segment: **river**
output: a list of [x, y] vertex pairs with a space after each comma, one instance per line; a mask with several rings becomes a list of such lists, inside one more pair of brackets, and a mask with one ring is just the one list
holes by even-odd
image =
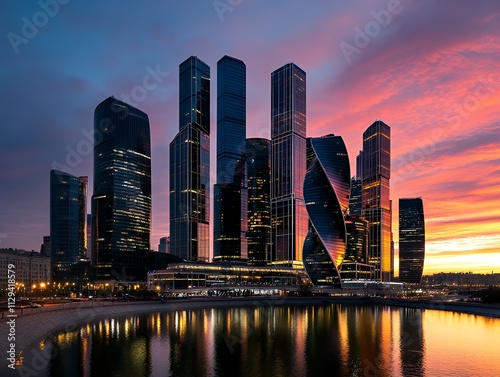
[[47, 377], [72, 376], [247, 376], [251, 377], [270, 376], [274, 377], [327, 376], [469, 376], [500, 377], [500, 319], [445, 311], [358, 304], [325, 303], [313, 306], [289, 306], [257, 305], [253, 307], [180, 310], [104, 319], [81, 326], [74, 331], [58, 333], [38, 346], [52, 350], [52, 357], [47, 366], [35, 375]]

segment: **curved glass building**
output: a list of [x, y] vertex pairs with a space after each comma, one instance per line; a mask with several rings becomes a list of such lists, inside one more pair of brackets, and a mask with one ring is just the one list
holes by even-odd
[[339, 271], [346, 251], [346, 227], [344, 217], [348, 209], [350, 188], [350, 168], [348, 155], [343, 139], [339, 136], [328, 135], [318, 138], [308, 138], [308, 154], [310, 161], [305, 177], [303, 190], [306, 207], [309, 217], [309, 230], [303, 245], [303, 260], [305, 269], [313, 284], [316, 285], [340, 287], [341, 283]]
[[422, 198], [399, 198], [399, 281], [407, 283], [420, 284], [423, 272], [425, 253], [425, 231], [423, 203]]
[[109, 97], [97, 106], [94, 113], [94, 186], [92, 200], [92, 262], [98, 279], [141, 280], [146, 276], [146, 253], [150, 247], [151, 211], [151, 164], [149, 120], [147, 114], [132, 106], [113, 97]]

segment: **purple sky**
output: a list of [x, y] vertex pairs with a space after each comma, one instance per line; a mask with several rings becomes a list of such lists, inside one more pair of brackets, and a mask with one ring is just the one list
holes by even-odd
[[[307, 72], [307, 117], [308, 137], [333, 133], [344, 137], [350, 157], [351, 170], [355, 172], [355, 158], [362, 145], [362, 132], [377, 118], [391, 125], [393, 176], [390, 193], [394, 202], [393, 229], [397, 246], [397, 198], [423, 196], [427, 230], [427, 259], [424, 273], [451, 271], [500, 272], [500, 178], [499, 162], [500, 127], [498, 108], [500, 101], [500, 4], [496, 1], [315, 1], [279, 0], [271, 2], [250, 0], [133, 2], [127, 1], [86, 2], [49, 0], [38, 2], [2, 2], [0, 16], [3, 39], [0, 51], [2, 66], [0, 161], [1, 180], [0, 211], [0, 246], [39, 250], [43, 235], [49, 235], [49, 172], [55, 163], [66, 166], [69, 174], [89, 176], [89, 199], [92, 193], [92, 154], [82, 148], [86, 142], [85, 133], [93, 129], [93, 111], [99, 102], [111, 95], [120, 98], [130, 97], [134, 104], [149, 115], [152, 135], [153, 225], [151, 248], [156, 249], [159, 237], [168, 234], [168, 146], [178, 129], [178, 64], [194, 54], [211, 66], [212, 90], [211, 152], [215, 151], [216, 110], [216, 61], [227, 54], [243, 60], [247, 66], [247, 137], [270, 137], [270, 72], [291, 61]], [[160, 72], [156, 88], [143, 91], [143, 79], [152, 69]], [[215, 157], [212, 153], [211, 169], [215, 173]], [[79, 157], [67, 159], [73, 150]]]

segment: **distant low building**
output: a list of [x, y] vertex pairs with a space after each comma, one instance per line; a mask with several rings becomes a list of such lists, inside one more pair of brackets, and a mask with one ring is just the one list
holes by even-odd
[[[50, 282], [51, 277], [50, 262], [50, 257], [42, 255], [34, 251], [27, 251], [15, 249], [0, 249], [0, 290], [4, 291], [8, 286], [8, 275], [10, 270], [15, 272], [15, 282], [17, 290], [21, 292], [31, 290], [34, 285], [39, 286], [43, 283], [44, 285]], [[9, 268], [9, 265], [13, 265], [13, 268]]]
[[301, 284], [309, 284], [310, 281], [304, 269], [281, 266], [248, 266], [243, 263], [231, 263], [227, 262], [215, 263], [197, 263], [184, 262], [180, 263], [172, 263], [162, 270], [150, 271], [148, 274], [148, 289], [158, 292], [164, 292], [174, 289], [181, 289], [211, 287], [226, 287], [230, 285], [255, 286], [271, 287], [274, 286], [297, 286]]

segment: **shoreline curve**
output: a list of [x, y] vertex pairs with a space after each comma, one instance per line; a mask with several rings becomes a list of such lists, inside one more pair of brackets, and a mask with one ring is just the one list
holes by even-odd
[[[363, 305], [381, 305], [430, 310], [437, 310], [452, 311], [458, 313], [496, 318], [500, 318], [500, 305], [448, 302], [434, 302], [427, 300], [409, 300], [367, 297], [336, 297], [320, 296], [316, 297], [264, 296], [251, 296], [253, 297], [193, 298], [182, 298], [172, 299], [165, 302], [157, 301], [140, 301], [118, 302], [94, 301], [79, 303], [63, 304], [60, 308], [54, 307], [40, 308], [15, 318], [16, 328], [16, 354], [25, 357], [25, 353], [38, 342], [48, 338], [62, 331], [66, 332], [73, 331], [85, 324], [100, 319], [112, 317], [116, 318], [136, 314], [143, 314], [156, 311], [164, 312], [180, 310], [191, 310], [211, 308], [247, 307], [258, 306], [309, 306], [330, 304]], [[7, 341], [9, 329], [7, 322], [10, 318], [2, 318], [0, 322], [0, 339]], [[0, 367], [0, 371], [7, 369], [8, 361], [4, 358]]]

